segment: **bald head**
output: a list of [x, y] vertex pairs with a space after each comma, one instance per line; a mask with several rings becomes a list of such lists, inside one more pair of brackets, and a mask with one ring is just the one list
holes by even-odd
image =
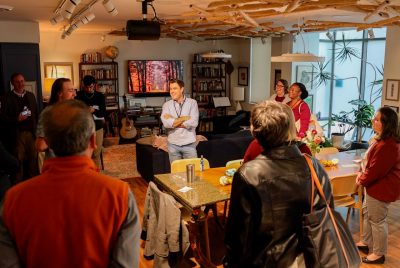
[[45, 137], [49, 146], [57, 156], [69, 156], [82, 154], [88, 147], [91, 137], [95, 131], [94, 121], [87, 106], [82, 102], [75, 100], [68, 100], [55, 104], [43, 114], [44, 129]]

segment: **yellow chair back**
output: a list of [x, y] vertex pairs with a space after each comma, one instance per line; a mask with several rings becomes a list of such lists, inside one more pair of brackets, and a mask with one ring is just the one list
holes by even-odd
[[[189, 159], [184, 159], [174, 160], [171, 164], [171, 173], [182, 172], [186, 171], [186, 165], [189, 164], [194, 164], [195, 166], [195, 170], [198, 171], [200, 170], [200, 162], [201, 158], [193, 158]], [[203, 158], [204, 162], [204, 169], [209, 169], [210, 167], [209, 162], [207, 159]]]
[[229, 169], [233, 168], [238, 169], [239, 169], [243, 162], [243, 159], [238, 159], [236, 160], [232, 160], [227, 162], [226, 164], [226, 168]]
[[332, 193], [334, 197], [341, 196], [349, 196], [352, 194], [357, 192], [356, 175], [351, 175], [347, 176], [340, 176], [332, 178], [330, 181], [332, 189]]

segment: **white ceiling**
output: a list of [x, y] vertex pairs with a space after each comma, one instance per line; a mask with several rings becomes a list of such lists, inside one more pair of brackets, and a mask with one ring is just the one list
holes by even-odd
[[[373, 27], [375, 22], [390, 18], [395, 18], [389, 24], [395, 24], [399, 23], [395, 16], [400, 16], [400, 0], [391, 0], [390, 5], [383, 8], [379, 5], [384, 0], [254, 0], [218, 0], [214, 1], [204, 0], [154, 0], [153, 4], [156, 10], [158, 18], [167, 22], [167, 26], [163, 27], [164, 36], [168, 35], [176, 38], [189, 38], [194, 35], [206, 38], [217, 38], [237, 36], [266, 36], [272, 33], [287, 33], [297, 29], [294, 24], [302, 25], [302, 29], [307, 31], [322, 30], [347, 25], [327, 23], [323, 21], [353, 23], [349, 26], [356, 27], [364, 24], [364, 28]], [[15, 8], [11, 11], [0, 11], [0, 20], [30, 20], [39, 21], [40, 31], [56, 31], [60, 33], [69, 26], [69, 21], [64, 21], [56, 25], [51, 25], [49, 19], [53, 17], [55, 11], [61, 0], [0, 0], [0, 5], [9, 5]], [[78, 28], [77, 31], [107, 33], [114, 30], [123, 30], [128, 19], [142, 19], [142, 3], [135, 0], [112, 0], [117, 9], [119, 14], [113, 17], [108, 14], [102, 4], [103, 0], [99, 0], [91, 8], [96, 17], [93, 21]], [[94, 0], [82, 0], [73, 14], [85, 8]], [[368, 21], [364, 21], [365, 17], [380, 7], [382, 8], [382, 16], [374, 15]], [[288, 6], [296, 3], [301, 4], [292, 11], [287, 10]], [[148, 6], [148, 16], [150, 20], [153, 16], [153, 10]], [[259, 15], [262, 11], [267, 12], [271, 11], [271, 14]], [[215, 7], [208, 7], [209, 3], [214, 3]], [[262, 25], [257, 28], [254, 23]], [[314, 19], [318, 22], [309, 22]], [[251, 19], [246, 19], [246, 15]]]

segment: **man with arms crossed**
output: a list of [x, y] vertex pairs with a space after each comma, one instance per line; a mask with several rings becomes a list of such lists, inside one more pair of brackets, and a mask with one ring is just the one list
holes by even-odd
[[196, 128], [198, 124], [199, 115], [198, 106], [196, 100], [188, 98], [184, 95], [184, 85], [183, 81], [174, 79], [169, 81], [171, 99], [164, 104], [162, 110], [161, 119], [165, 128], [168, 130], [168, 145], [169, 159], [172, 164], [173, 160], [188, 158], [197, 158], [196, 143]]
[[39, 268], [54, 267], [60, 268], [79, 267], [83, 268], [130, 267], [138, 268], [140, 230], [139, 215], [135, 199], [127, 184], [119, 180], [100, 174], [91, 158], [92, 153], [96, 146], [95, 127], [92, 116], [84, 103], [76, 100], [67, 100], [54, 105], [43, 113], [43, 120], [45, 139], [57, 157], [49, 159], [44, 163], [42, 174], [9, 189], [0, 207], [0, 267], [35, 267]]

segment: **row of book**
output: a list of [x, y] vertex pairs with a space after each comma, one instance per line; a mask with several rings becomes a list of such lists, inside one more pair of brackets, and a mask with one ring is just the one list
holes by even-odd
[[99, 52], [94, 52], [92, 53], [87, 53], [81, 54], [80, 59], [81, 62], [84, 63], [99, 63], [103, 62], [103, 58], [101, 53]]
[[94, 79], [116, 79], [116, 73], [114, 69], [89, 69], [87, 70], [82, 70], [82, 77], [86, 75], [90, 75], [94, 77], [96, 78]]

